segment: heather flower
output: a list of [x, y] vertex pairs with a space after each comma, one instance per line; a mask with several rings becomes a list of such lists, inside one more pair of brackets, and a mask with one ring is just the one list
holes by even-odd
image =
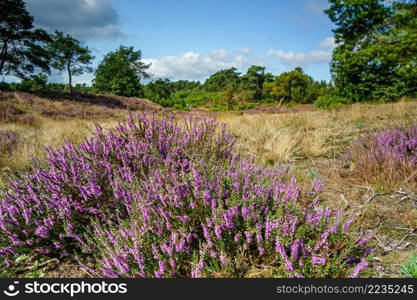
[[216, 225], [215, 228], [215, 234], [218, 239], [221, 239], [222, 237], [222, 230], [220, 226]]
[[275, 245], [276, 252], [280, 254], [282, 260], [284, 261], [285, 267], [288, 271], [293, 272], [294, 272], [294, 268], [292, 263], [291, 262], [288, 258], [283, 246], [278, 236], [277, 238], [276, 236]]
[[347, 231], [350, 227], [354, 220], [355, 219], [351, 218], [350, 219], [349, 218], [343, 226], [342, 225], [342, 230], [343, 232], [347, 232]]
[[398, 186], [398, 184], [404, 184], [404, 177], [411, 184], [416, 184], [417, 177], [414, 171], [417, 165], [417, 126], [413, 126], [408, 128], [402, 128], [386, 129], [361, 136], [351, 146], [347, 153], [346, 158], [348, 162], [354, 162], [355, 166], [356, 177], [358, 177], [363, 181], [371, 184], [376, 183], [380, 184], [382, 183], [387, 186]]
[[370, 232], [367, 236], [357, 239], [357, 241], [356, 241], [358, 245], [362, 245], [366, 244], [369, 240], [373, 238], [373, 234], [371, 233]]
[[[355, 238], [351, 237], [343, 212], [322, 208], [320, 201], [321, 184], [317, 179], [308, 190], [301, 189], [294, 178], [288, 178], [288, 168], [275, 167], [269, 168], [256, 164], [254, 159], [247, 159], [233, 153], [234, 138], [212, 120], [187, 119], [182, 127], [171, 117], [162, 120], [155, 116], [138, 115], [107, 133], [98, 126], [96, 134], [79, 145], [67, 144], [58, 150], [47, 149], [47, 163], [45, 167], [34, 166], [33, 171], [11, 181], [9, 189], [0, 193], [0, 229], [10, 244], [0, 249], [0, 255], [6, 259], [15, 256], [15, 247], [23, 247], [59, 257], [80, 253], [96, 259], [84, 267], [98, 277], [192, 277], [211, 276], [211, 272], [236, 272], [229, 276], [240, 276], [245, 270], [241, 268], [260, 260], [264, 263], [278, 262], [281, 277], [337, 276], [346, 272], [329, 253], [339, 247], [341, 241], [350, 241], [337, 259], [347, 261], [351, 255], [355, 262], [371, 253], [367, 246], [368, 238], [359, 233]], [[322, 270], [332, 270], [333, 274], [319, 273], [311, 265], [317, 263], [331, 266]]]
[[53, 242], [54, 247], [59, 248], [63, 247], [61, 246], [63, 245], [59, 242]]
[[226, 257], [224, 252], [221, 252], [220, 257], [219, 256], [221, 264], [226, 265], [228, 264], [228, 261]]
[[39, 226], [35, 231], [35, 235], [40, 236], [38, 237], [48, 238], [49, 234], [49, 229], [47, 227], [43, 226]]
[[313, 256], [311, 262], [312, 260], [313, 265], [325, 265], [326, 263], [326, 259], [318, 256], [313, 255], [315, 256]]
[[358, 277], [361, 272], [365, 269], [368, 268], [368, 263], [366, 259], [365, 258], [361, 258], [360, 262], [355, 268], [351, 274], [349, 276], [350, 278], [354, 278]]
[[291, 256], [294, 261], [297, 261], [299, 257], [299, 252], [301, 247], [301, 243], [299, 239], [296, 239], [291, 246]]

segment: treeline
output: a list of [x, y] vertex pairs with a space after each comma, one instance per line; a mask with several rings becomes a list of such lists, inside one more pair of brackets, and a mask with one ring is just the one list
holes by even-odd
[[[90, 49], [71, 36], [57, 31], [51, 34], [33, 26], [33, 18], [27, 11], [23, 0], [0, 0], [0, 75], [10, 75], [22, 78], [20, 83], [0, 83], [1, 90], [17, 90], [29, 92], [56, 92], [109, 93], [130, 97], [145, 97], [164, 106], [179, 109], [189, 109], [200, 106], [205, 106], [214, 110], [232, 110], [249, 108], [262, 102], [279, 103], [313, 103], [321, 107], [332, 107], [342, 104], [363, 101], [393, 101], [403, 97], [417, 97], [417, 2], [413, 0], [386, 1], [382, 0], [329, 0], [330, 6], [325, 12], [335, 25], [334, 36], [336, 44], [331, 63], [332, 79], [330, 83], [314, 80], [299, 67], [276, 76], [265, 71], [265, 67], [252, 65], [245, 73], [240, 73], [234, 68], [221, 70], [213, 74], [203, 83], [183, 80], [173, 82], [166, 79], [159, 79], [143, 84], [144, 80], [152, 75], [148, 72], [150, 65], [142, 61], [142, 52], [131, 47], [121, 46], [105, 56], [94, 71], [91, 65], [93, 58]], [[92, 86], [72, 84], [72, 77], [95, 71]], [[54, 70], [67, 73], [68, 84], [48, 83], [48, 76]]]
[[177, 109], [186, 109], [199, 106], [204, 106], [216, 110], [232, 110], [249, 108], [257, 104], [264, 102], [277, 102], [284, 104], [292, 102], [301, 103], [312, 103], [319, 97], [328, 94], [332, 89], [332, 85], [324, 81], [316, 81], [305, 73], [299, 66], [292, 71], [283, 73], [278, 76], [265, 72], [265, 67], [253, 65], [243, 74], [239, 73], [235, 68], [231, 68], [219, 71], [213, 74], [203, 83], [183, 80], [172, 82], [167, 79], [164, 80], [160, 79], [153, 81], [144, 86], [144, 96], [149, 99], [158, 103], [164, 106], [173, 107]]
[[[48, 76], [42, 73], [33, 75], [28, 78], [23, 79], [19, 82], [10, 82], [12, 83], [4, 82], [0, 82], [0, 90], [5, 91], [18, 91], [30, 93], [41, 94], [48, 94], [52, 93], [56, 94], [60, 94], [68, 92], [68, 84], [60, 83], [56, 83], [48, 82]], [[92, 87], [84, 83], [78, 83], [72, 86], [71, 90], [80, 93], [92, 93]]]

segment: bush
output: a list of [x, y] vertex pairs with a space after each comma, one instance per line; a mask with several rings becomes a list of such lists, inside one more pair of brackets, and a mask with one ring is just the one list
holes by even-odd
[[214, 133], [216, 123], [210, 122], [201, 123], [190, 119], [187, 124], [188, 130], [183, 130], [174, 123], [173, 119], [158, 121], [153, 118], [139, 117], [135, 123], [130, 118], [127, 125], [121, 125], [107, 135], [98, 127], [95, 137], [87, 140], [78, 147], [69, 142], [58, 152], [48, 148], [48, 163], [46, 169], [36, 162], [33, 167], [33, 171], [13, 180], [8, 191], [0, 192], [0, 229], [9, 239], [12, 246], [34, 248], [39, 252], [56, 254], [71, 253], [79, 249], [84, 242], [83, 235], [93, 216], [103, 220], [111, 219], [115, 221], [120, 217], [126, 216], [126, 208], [131, 205], [135, 184], [148, 179], [149, 173], [166, 159], [172, 159], [179, 163], [190, 157], [224, 159], [231, 155], [231, 137]]
[[[285, 277], [356, 277], [367, 265], [365, 257], [370, 253], [363, 245], [369, 237], [359, 240], [353, 239], [346, 233], [351, 221], [343, 222], [342, 213], [319, 207], [317, 195], [321, 188], [318, 181], [308, 193], [301, 193], [295, 181], [284, 181], [283, 171], [263, 168], [248, 162], [234, 160], [225, 167], [201, 164], [192, 164], [190, 169], [178, 169], [168, 163], [163, 170], [155, 170], [152, 180], [142, 186], [137, 205], [128, 211], [128, 218], [116, 226], [95, 224], [94, 234], [90, 239], [89, 249], [95, 249], [97, 264], [90, 270], [98, 277], [239, 277], [247, 275], [252, 267], [258, 265], [269, 266], [272, 276]], [[353, 271], [354, 263], [359, 263]]]
[[417, 164], [417, 126], [409, 128], [398, 128], [390, 130], [385, 130], [372, 133], [361, 136], [349, 149], [347, 155], [347, 160], [353, 163], [357, 178], [369, 184], [383, 184], [390, 187], [407, 184], [411, 184], [415, 186], [417, 182], [417, 175], [415, 171]]
[[12, 89], [10, 85], [11, 84], [3, 81], [1, 82], [0, 83], [0, 91], [11, 91]]
[[323, 108], [334, 108], [338, 107], [342, 105], [345, 105], [350, 103], [347, 99], [333, 95], [325, 95], [323, 96], [319, 96], [317, 99], [314, 103], [316, 107]]
[[310, 189], [302, 191], [294, 179], [289, 179], [286, 168], [265, 168], [231, 153], [235, 139], [213, 121], [190, 119], [178, 124], [172, 118], [160, 120], [153, 117], [139, 116], [135, 121], [131, 118], [106, 135], [99, 127], [96, 135], [79, 146], [67, 144], [59, 151], [48, 150], [48, 164], [46, 169], [34, 164], [34, 170], [13, 181], [8, 191], [3, 193], [0, 208], [0, 229], [11, 245], [3, 247], [0, 252], [6, 258], [13, 256], [18, 247], [58, 256], [67, 255], [80, 251], [95, 256], [95, 262], [85, 267], [97, 276], [110, 277], [200, 277], [229, 276], [238, 277], [247, 275], [250, 267], [260, 264], [270, 267], [272, 276], [307, 277], [356, 277], [368, 266], [367, 258], [372, 251], [366, 245], [369, 237], [360, 233], [353, 237], [349, 229], [352, 219], [346, 220], [342, 212], [320, 207], [321, 182], [315, 181]]

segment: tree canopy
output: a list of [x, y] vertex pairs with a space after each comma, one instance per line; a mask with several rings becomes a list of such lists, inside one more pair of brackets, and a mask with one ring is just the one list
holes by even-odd
[[108, 53], [103, 59], [98, 66], [95, 73], [95, 77], [93, 81], [93, 90], [99, 93], [111, 93], [123, 96], [143, 96], [143, 88], [140, 82], [141, 78], [147, 78], [151, 75], [147, 71], [151, 65], [145, 63], [141, 60], [142, 55], [140, 50], [135, 51], [133, 47], [128, 47], [120, 46], [118, 50]]
[[38, 67], [43, 71], [49, 72], [49, 55], [45, 48], [45, 43], [49, 42], [50, 38], [46, 31], [39, 29], [35, 29], [33, 25], [33, 17], [27, 12], [24, 0], [2, 0], [0, 3], [0, 39], [1, 43], [0, 64], [0, 74], [17, 76], [24, 79], [29, 74], [34, 73]]
[[70, 94], [72, 91], [72, 75], [80, 75], [86, 72], [91, 72], [93, 71], [90, 65], [94, 58], [91, 54], [91, 51], [86, 47], [82, 47], [79, 41], [69, 35], [56, 31], [52, 37], [52, 41], [49, 46], [49, 51], [51, 59], [51, 66], [61, 71], [66, 71], [68, 75], [68, 87]]
[[241, 78], [241, 88], [250, 91], [252, 94], [253, 99], [258, 100], [262, 98], [262, 91], [265, 81], [272, 79], [272, 74], [268, 73], [265, 73], [265, 67], [262, 66], [252, 65], [247, 71]]
[[276, 76], [274, 81], [265, 83], [264, 88], [264, 94], [268, 97], [278, 100], [282, 103], [293, 101], [302, 102], [302, 103], [307, 102], [306, 95], [309, 84], [313, 82], [312, 78], [305, 74], [301, 67], [297, 67], [292, 71], [283, 73], [278, 76]]
[[238, 70], [235, 67], [227, 69], [221, 70], [213, 74], [204, 82], [203, 86], [206, 91], [213, 92], [219, 92], [225, 89], [228, 84], [233, 84], [231, 85], [237, 86], [239, 83], [239, 77], [240, 73], [236, 71]]
[[337, 46], [333, 53], [331, 68], [333, 79], [339, 95], [353, 101], [364, 101], [395, 100], [402, 96], [412, 96], [417, 94], [417, 3], [413, 1], [397, 1], [389, 2], [381, 0], [330, 0], [330, 8], [325, 11], [329, 17], [336, 25], [334, 32]]

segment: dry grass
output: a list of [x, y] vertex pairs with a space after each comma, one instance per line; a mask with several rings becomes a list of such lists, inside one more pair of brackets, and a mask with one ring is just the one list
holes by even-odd
[[404, 102], [374, 105], [364, 104], [357, 104], [340, 108], [336, 110], [321, 110], [293, 113], [244, 115], [224, 114], [218, 115], [219, 120], [225, 122], [238, 138], [238, 149], [244, 153], [255, 156], [262, 161], [267, 163], [284, 162], [292, 162], [304, 159], [311, 159], [321, 157], [334, 158], [344, 151], [349, 143], [361, 133], [390, 127], [405, 126], [417, 123], [417, 102]]

